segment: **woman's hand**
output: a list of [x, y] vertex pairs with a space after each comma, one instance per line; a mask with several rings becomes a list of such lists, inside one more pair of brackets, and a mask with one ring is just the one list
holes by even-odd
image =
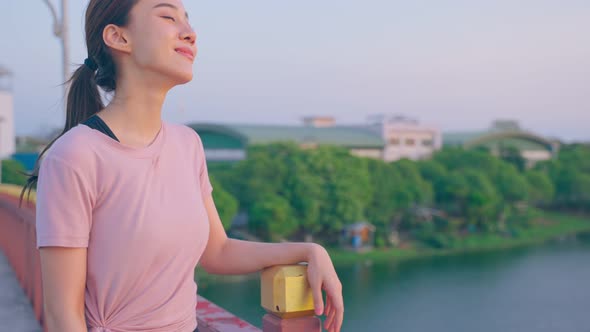
[[[307, 271], [309, 283], [312, 291], [316, 316], [324, 314], [326, 317], [324, 328], [330, 332], [339, 332], [342, 326], [344, 309], [342, 293], [342, 285], [336, 273], [328, 253], [322, 246], [315, 244], [311, 246], [308, 256], [308, 267]], [[326, 300], [325, 311], [323, 302], [322, 289], [326, 292]]]

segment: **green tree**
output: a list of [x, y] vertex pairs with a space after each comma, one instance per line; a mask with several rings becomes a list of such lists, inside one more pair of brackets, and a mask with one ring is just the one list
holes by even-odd
[[480, 150], [465, 150], [461, 148], [445, 148], [434, 155], [433, 160], [443, 165], [448, 171], [452, 171], [470, 169], [475, 169], [483, 172], [491, 178], [498, 174], [500, 168], [503, 162], [499, 159], [490, 154]]
[[9, 184], [13, 184], [21, 186], [25, 184], [27, 180], [27, 176], [23, 174], [26, 170], [23, 164], [15, 160], [11, 159], [3, 159], [2, 162], [2, 183]]
[[572, 167], [561, 167], [554, 180], [555, 186], [555, 201], [559, 207], [579, 210], [590, 210], [590, 175], [584, 173]]
[[468, 193], [465, 199], [465, 214], [469, 223], [477, 225], [479, 229], [489, 230], [494, 228], [496, 219], [499, 213], [499, 205], [500, 197], [489, 179], [481, 172], [474, 170], [468, 170], [464, 172], [466, 184], [468, 188]]
[[310, 170], [310, 157], [308, 152], [298, 149], [293, 150], [291, 154], [287, 155], [284, 161], [288, 168], [284, 186], [282, 190], [286, 198], [290, 203], [294, 212], [294, 216], [298, 221], [301, 232], [308, 236], [312, 236], [321, 230], [320, 216], [321, 204], [325, 197], [323, 190], [324, 180], [317, 174]]
[[497, 189], [503, 200], [509, 203], [514, 203], [526, 200], [528, 195], [528, 184], [525, 177], [518, 172], [516, 168], [512, 164], [503, 163], [499, 168], [497, 174], [492, 177]]
[[578, 144], [572, 144], [570, 145], [563, 145], [559, 153], [558, 158], [561, 165], [572, 167], [581, 172], [586, 174], [590, 174], [590, 145]]
[[422, 177], [417, 163], [407, 159], [403, 159], [393, 163], [394, 168], [396, 168], [404, 181], [403, 185], [407, 186], [407, 188], [411, 193], [412, 197], [411, 199], [413, 204], [431, 204], [433, 200], [433, 189], [431, 184]]
[[310, 150], [310, 171], [323, 179], [323, 191], [325, 199], [320, 204], [320, 220], [325, 237], [333, 239], [342, 229], [344, 225], [364, 219], [367, 206], [372, 197], [372, 189], [370, 185], [369, 174], [367, 168], [368, 159], [355, 157], [346, 149], [321, 145], [318, 149]]
[[386, 163], [380, 160], [367, 160], [367, 164], [370, 177], [370, 182], [372, 189], [372, 197], [367, 206], [366, 213], [368, 221], [376, 226], [376, 237], [383, 244], [387, 243], [387, 239], [390, 232], [396, 227], [395, 223], [396, 217], [401, 217], [406, 209], [412, 204], [412, 193], [404, 183], [399, 172], [392, 163]]
[[440, 181], [440, 192], [437, 193], [440, 200], [439, 205], [452, 216], [462, 217], [465, 218], [466, 225], [472, 225], [481, 229], [491, 229], [499, 212], [499, 206], [500, 198], [496, 190], [489, 179], [483, 172], [473, 169], [451, 171], [449, 175]]
[[553, 184], [547, 173], [540, 171], [534, 170], [530, 170], [525, 173], [525, 175], [528, 185], [528, 196], [531, 203], [537, 205], [545, 205], [549, 204], [553, 200], [555, 189]]
[[581, 144], [562, 145], [558, 158], [540, 164], [535, 167], [536, 170], [546, 171], [552, 182], [554, 187], [554, 198], [553, 202], [555, 207], [563, 209], [586, 210], [590, 210], [590, 146]]
[[297, 220], [294, 218], [292, 209], [288, 201], [282, 197], [277, 195], [267, 195], [254, 202], [249, 214], [249, 227], [251, 231], [267, 240], [276, 241], [289, 236], [297, 230], [298, 226]]
[[519, 149], [513, 146], [507, 146], [505, 147], [501, 147], [499, 152], [500, 154], [500, 158], [506, 162], [511, 164], [518, 169], [517, 170], [521, 172], [525, 170], [526, 166], [526, 159], [522, 155]]
[[445, 167], [440, 163], [434, 160], [423, 160], [425, 161], [420, 161], [418, 165], [422, 176], [425, 180], [430, 182], [433, 189], [434, 200], [437, 204], [445, 199], [440, 195], [444, 195], [444, 190], [445, 180], [449, 175], [449, 173]]
[[431, 182], [442, 178], [448, 175], [446, 168], [440, 163], [434, 160], [423, 160], [418, 163], [418, 167], [421, 174], [423, 178]]
[[218, 182], [214, 176], [210, 176], [210, 181], [214, 189], [212, 193], [216, 206], [218, 212], [223, 225], [225, 230], [228, 230], [231, 226], [232, 222], [238, 211], [238, 202], [236, 198], [232, 196], [229, 192], [224, 189], [222, 185]]
[[239, 162], [235, 167], [235, 176], [233, 177], [234, 187], [234, 194], [239, 201], [240, 205], [246, 210], [250, 210], [253, 204], [266, 196], [277, 194], [282, 190], [287, 172], [287, 168], [284, 163], [278, 162], [277, 157], [284, 153], [279, 147], [283, 145], [277, 144], [271, 145], [257, 145], [249, 147], [247, 152], [248, 158]]
[[454, 171], [449, 173], [446, 177], [439, 179], [439, 182], [437, 194], [437, 204], [452, 215], [461, 216], [465, 213], [467, 201], [467, 197], [470, 189], [468, 184], [462, 172], [460, 171]]

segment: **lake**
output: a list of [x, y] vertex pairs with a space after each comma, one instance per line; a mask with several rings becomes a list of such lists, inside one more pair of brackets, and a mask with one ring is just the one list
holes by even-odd
[[[427, 258], [399, 263], [359, 263], [352, 266], [336, 267], [344, 288], [345, 314], [343, 332], [364, 331], [386, 331], [423, 332], [427, 331], [530, 332], [579, 332], [590, 331], [590, 236], [586, 235], [559, 240], [540, 246], [490, 252], [444, 257]], [[204, 282], [199, 284], [199, 294], [259, 327], [264, 311], [260, 306], [260, 287], [258, 278], [231, 282], [221, 281]]]

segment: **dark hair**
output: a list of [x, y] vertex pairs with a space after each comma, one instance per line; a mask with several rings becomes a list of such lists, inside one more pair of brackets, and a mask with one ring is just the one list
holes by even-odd
[[31, 191], [37, 182], [42, 157], [55, 141], [69, 130], [104, 108], [98, 86], [106, 92], [113, 92], [116, 88], [117, 72], [115, 62], [109, 49], [103, 39], [103, 29], [110, 24], [121, 26], [127, 26], [130, 11], [139, 0], [91, 0], [87, 7], [85, 19], [85, 32], [88, 57], [96, 63], [97, 67], [96, 72], [88, 66], [83, 64], [75, 71], [70, 79], [65, 84], [70, 84], [69, 91], [67, 95], [66, 121], [62, 132], [47, 145], [39, 155], [32, 173], [26, 174], [29, 178], [21, 192], [19, 206], [21, 206], [25, 191], [28, 189], [27, 201], [29, 201]]

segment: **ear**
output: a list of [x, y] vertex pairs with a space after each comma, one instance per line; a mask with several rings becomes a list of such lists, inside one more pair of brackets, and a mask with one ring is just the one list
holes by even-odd
[[108, 47], [114, 50], [119, 51], [125, 53], [131, 53], [131, 45], [127, 34], [125, 29], [113, 24], [109, 24], [104, 28], [103, 33], [103, 40]]

